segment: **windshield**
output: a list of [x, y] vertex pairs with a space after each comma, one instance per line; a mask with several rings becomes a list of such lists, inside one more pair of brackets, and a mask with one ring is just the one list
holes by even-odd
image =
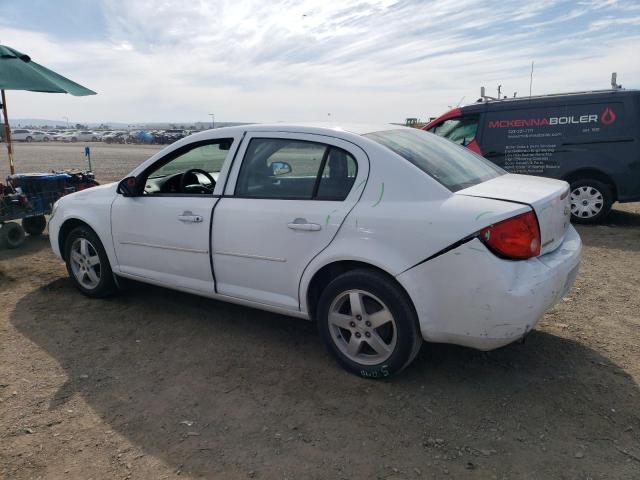
[[452, 119], [447, 120], [433, 128], [429, 130], [435, 134], [448, 139], [454, 142], [464, 146], [468, 145], [475, 138], [478, 125], [478, 118], [474, 116], [472, 117], [468, 117]]
[[456, 145], [450, 141], [420, 130], [407, 128], [369, 133], [364, 136], [390, 149], [416, 166], [453, 192], [472, 186], [507, 173], [492, 163], [463, 147]]

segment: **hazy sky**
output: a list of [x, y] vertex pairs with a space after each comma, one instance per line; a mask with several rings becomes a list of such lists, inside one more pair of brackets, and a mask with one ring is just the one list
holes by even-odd
[[640, 87], [640, 4], [639, 0], [571, 1], [552, 0], [516, 1], [460, 0], [451, 1], [371, 0], [343, 1], [317, 0], [151, 1], [143, 0], [0, 0], [0, 43], [26, 53], [36, 61], [98, 92], [97, 96], [89, 97], [9, 91], [10, 117], [59, 119], [66, 115], [73, 121], [209, 121], [209, 112], [221, 121], [312, 121], [332, 119], [338, 121], [402, 121], [406, 117], [426, 117], [441, 113], [464, 97], [464, 104], [477, 100], [481, 84], [493, 95], [499, 83], [506, 94], [528, 95], [530, 62], [535, 61], [533, 94], [609, 87], [610, 72], [618, 71], [618, 81], [626, 87]]

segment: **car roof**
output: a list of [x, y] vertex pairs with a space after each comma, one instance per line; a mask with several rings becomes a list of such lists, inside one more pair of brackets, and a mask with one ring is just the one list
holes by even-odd
[[383, 123], [377, 124], [340, 123], [320, 122], [312, 123], [283, 123], [261, 124], [253, 124], [216, 129], [216, 131], [225, 130], [240, 130], [252, 132], [268, 131], [271, 132], [289, 132], [319, 134], [334, 134], [342, 132], [359, 135], [363, 135], [374, 132], [409, 128], [395, 124], [385, 124]]

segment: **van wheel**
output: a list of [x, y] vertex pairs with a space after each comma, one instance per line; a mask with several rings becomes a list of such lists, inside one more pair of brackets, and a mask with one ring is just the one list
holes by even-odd
[[597, 180], [589, 179], [575, 181], [571, 183], [571, 192], [570, 196], [572, 221], [576, 223], [589, 224], [597, 223], [604, 219], [609, 213], [611, 209], [613, 201], [613, 196], [609, 186]]
[[64, 255], [69, 275], [77, 289], [87, 297], [104, 297], [114, 292], [116, 288], [108, 258], [101, 242], [95, 232], [86, 226], [79, 226], [71, 231], [65, 241]]
[[335, 357], [340, 365], [348, 371], [365, 378], [379, 379], [392, 376], [400, 372], [411, 363], [419, 351], [422, 340], [414, 307], [405, 292], [397, 285], [382, 274], [372, 270], [360, 269], [342, 274], [331, 282], [322, 293], [319, 300], [316, 315], [320, 335], [327, 348]]

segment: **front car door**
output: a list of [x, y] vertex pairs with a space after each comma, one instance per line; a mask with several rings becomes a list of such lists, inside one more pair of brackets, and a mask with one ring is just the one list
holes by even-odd
[[294, 310], [299, 310], [298, 286], [303, 271], [312, 259], [332, 241], [347, 215], [361, 195], [369, 170], [368, 158], [363, 150], [353, 144], [337, 138], [319, 135], [278, 132], [251, 132], [246, 136], [231, 171], [225, 194], [215, 209], [213, 231], [213, 261], [216, 277], [217, 293], [224, 295]]
[[127, 276], [198, 293], [213, 294], [215, 286], [210, 259], [210, 236], [212, 211], [218, 199], [214, 194], [217, 178], [227, 158], [232, 155], [238, 142], [233, 137], [193, 142], [182, 146], [156, 161], [137, 176], [138, 195], [131, 197], [117, 196], [112, 205], [112, 234], [120, 273]]

